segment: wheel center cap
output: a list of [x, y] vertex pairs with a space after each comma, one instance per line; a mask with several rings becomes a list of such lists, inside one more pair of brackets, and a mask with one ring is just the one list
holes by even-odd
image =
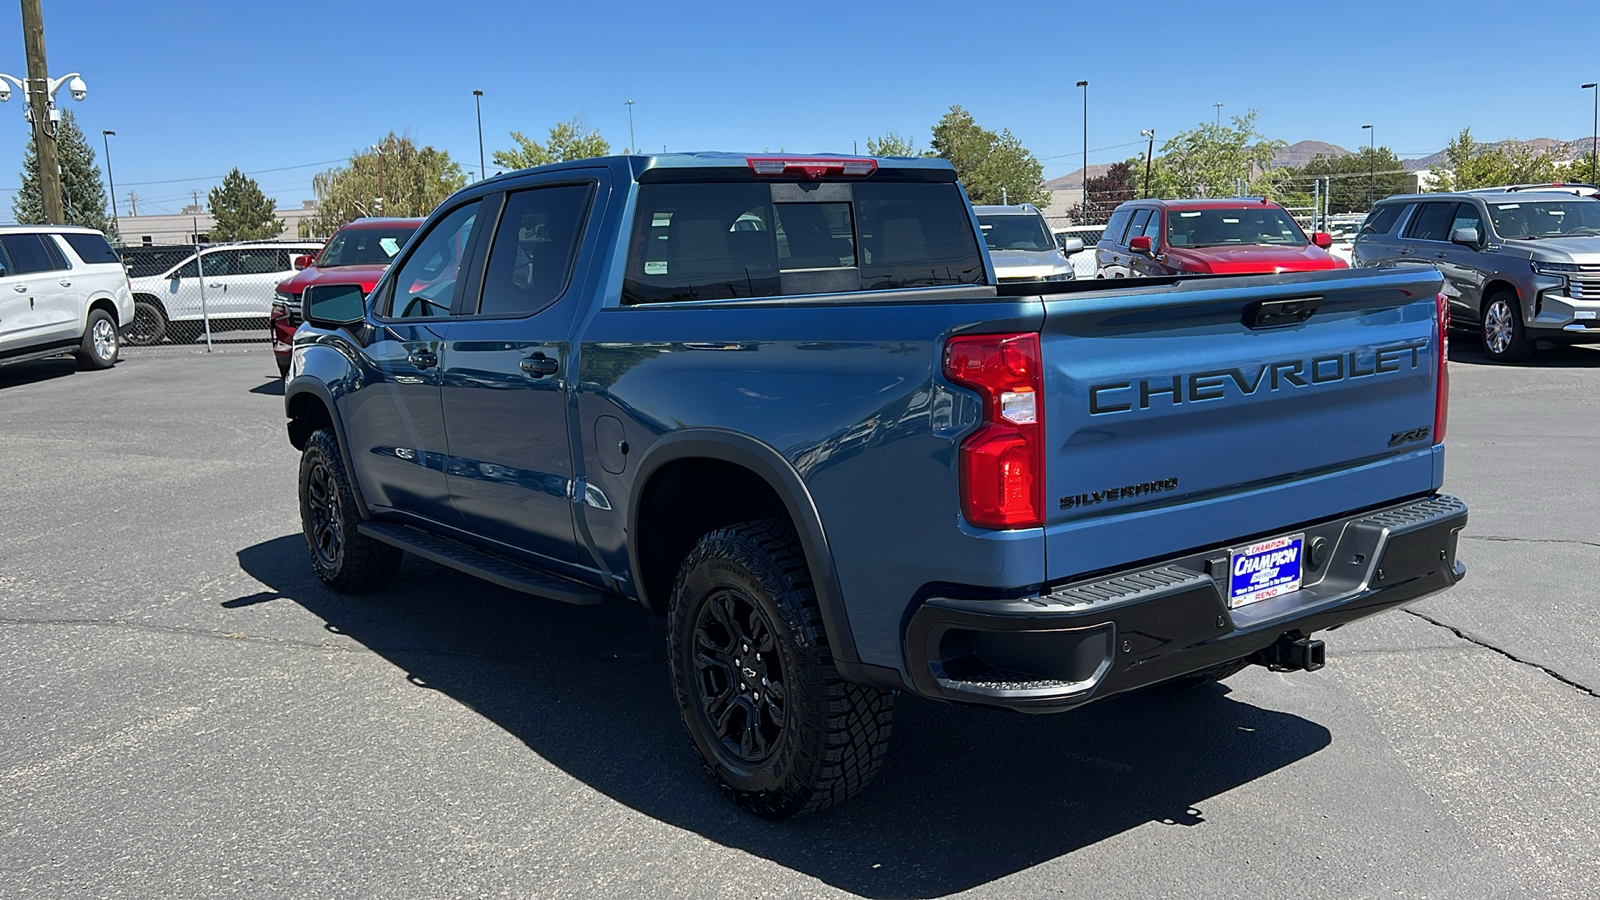
[[758, 680], [758, 675], [755, 670], [747, 666], [741, 669], [741, 674], [747, 682], [754, 682]]

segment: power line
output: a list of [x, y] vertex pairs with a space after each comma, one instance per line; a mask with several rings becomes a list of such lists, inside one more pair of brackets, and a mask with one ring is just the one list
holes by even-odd
[[[335, 164], [349, 161], [349, 157], [342, 157], [337, 159], [275, 168], [256, 170], [240, 173], [249, 176], [295, 170]], [[228, 173], [219, 175], [199, 176], [185, 178], [158, 180], [128, 183], [131, 186], [173, 184], [198, 181], [213, 181], [226, 178]]]

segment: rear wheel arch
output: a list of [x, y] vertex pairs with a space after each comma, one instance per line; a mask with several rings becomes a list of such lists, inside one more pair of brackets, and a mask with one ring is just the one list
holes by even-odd
[[89, 312], [98, 309], [106, 311], [111, 317], [114, 324], [120, 328], [127, 323], [121, 321], [115, 304], [112, 298], [102, 295], [91, 300], [85, 312], [86, 320]]
[[639, 600], [647, 608], [664, 615], [679, 566], [702, 535], [721, 527], [764, 518], [782, 518], [794, 524], [821, 609], [824, 627], [836, 662], [854, 663], [858, 660], [826, 534], [808, 489], [794, 468], [773, 447], [744, 434], [716, 429], [687, 429], [667, 435], [650, 447], [641, 461], [628, 512], [628, 556]]

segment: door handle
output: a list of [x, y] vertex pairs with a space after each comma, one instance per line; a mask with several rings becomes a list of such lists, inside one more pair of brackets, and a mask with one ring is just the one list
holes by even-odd
[[534, 378], [540, 378], [555, 374], [559, 368], [557, 360], [546, 357], [540, 353], [521, 360], [520, 369]]
[[1439, 252], [1435, 254], [1436, 258], [1442, 259], [1446, 259], [1447, 254], [1443, 252]]
[[58, 282], [63, 287], [70, 287], [73, 282], [64, 279]]
[[225, 289], [225, 283], [209, 283], [207, 286], [211, 288], [221, 288]]
[[14, 285], [14, 290], [19, 293], [26, 293], [28, 290], [28, 286], [23, 284]]
[[432, 368], [438, 364], [438, 357], [436, 353], [426, 350], [412, 351], [408, 356], [408, 362], [418, 369], [427, 369]]
[[1411, 248], [1403, 248], [1399, 251], [1399, 255], [1404, 256], [1409, 255], [1413, 252]]

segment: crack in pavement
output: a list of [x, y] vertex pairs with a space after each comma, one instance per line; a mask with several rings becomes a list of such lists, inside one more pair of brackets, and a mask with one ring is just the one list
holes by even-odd
[[1600, 543], [1574, 539], [1553, 539], [1521, 538], [1505, 536], [1485, 535], [1467, 535], [1463, 534], [1462, 539], [1495, 542], [1542, 543], [1567, 544], [1574, 544], [1592, 547], [1600, 548]]
[[1462, 629], [1411, 609], [1401, 609], [1404, 613], [1420, 619], [1430, 624], [1450, 631], [1463, 640], [1492, 651], [1516, 663], [1536, 669], [1564, 684], [1592, 697], [1600, 698], [1600, 691], [1583, 684], [1552, 669], [1521, 658], [1478, 637]]

